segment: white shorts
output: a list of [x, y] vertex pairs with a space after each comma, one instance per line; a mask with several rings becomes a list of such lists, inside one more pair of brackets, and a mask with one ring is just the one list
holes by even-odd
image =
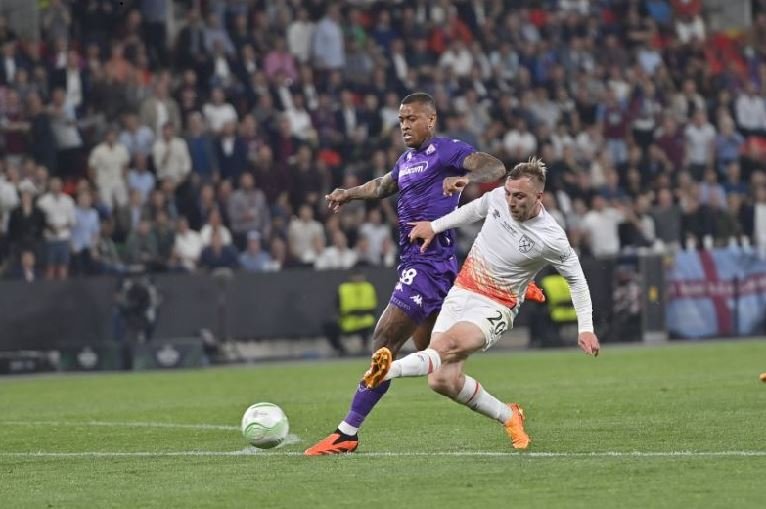
[[504, 332], [512, 328], [514, 319], [517, 313], [518, 306], [512, 310], [505, 306], [487, 297], [474, 292], [457, 287], [453, 287], [449, 291], [433, 328], [433, 333], [443, 333], [458, 322], [469, 322], [479, 327], [483, 334], [485, 339], [484, 351], [493, 346]]

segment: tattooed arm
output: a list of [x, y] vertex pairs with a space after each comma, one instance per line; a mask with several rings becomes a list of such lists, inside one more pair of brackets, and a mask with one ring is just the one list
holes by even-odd
[[324, 198], [328, 201], [328, 206], [333, 212], [337, 212], [342, 205], [349, 201], [357, 199], [381, 199], [395, 194], [398, 190], [397, 182], [393, 178], [390, 171], [381, 177], [369, 181], [364, 184], [348, 189], [336, 189]]
[[500, 160], [489, 154], [482, 152], [474, 152], [465, 158], [463, 164], [463, 168], [468, 171], [467, 175], [460, 177], [446, 177], [443, 183], [443, 190], [445, 195], [452, 195], [453, 193], [462, 191], [469, 183], [475, 182], [479, 183], [495, 181], [500, 179], [506, 172], [505, 167]]

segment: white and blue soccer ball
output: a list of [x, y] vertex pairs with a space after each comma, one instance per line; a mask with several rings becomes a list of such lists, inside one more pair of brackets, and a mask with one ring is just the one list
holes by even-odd
[[243, 435], [248, 442], [255, 447], [263, 449], [271, 449], [281, 444], [287, 437], [289, 430], [289, 422], [287, 416], [280, 407], [272, 403], [266, 402], [262, 402], [251, 405], [247, 409], [242, 417], [241, 426], [241, 430]]

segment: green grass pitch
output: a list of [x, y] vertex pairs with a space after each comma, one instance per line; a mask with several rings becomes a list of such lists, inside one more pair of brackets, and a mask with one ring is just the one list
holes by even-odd
[[[766, 340], [685, 344], [657, 347], [613, 347], [607, 344], [597, 360], [572, 351], [477, 354], [467, 363], [467, 371], [499, 398], [523, 404], [533, 445], [530, 453], [514, 453], [500, 425], [430, 392], [424, 379], [397, 380], [363, 428], [358, 453], [341, 457], [306, 458], [299, 453], [332, 430], [345, 414], [356, 381], [367, 366], [364, 359], [330, 362], [299, 362], [173, 372], [0, 378], [0, 508], [117, 507], [172, 507], [323, 508], [368, 507], [434, 508], [549, 507], [763, 507], [766, 502], [766, 385], [757, 378], [766, 368]], [[269, 452], [249, 452], [237, 428], [242, 413], [249, 404], [268, 400], [284, 407], [298, 441]]]

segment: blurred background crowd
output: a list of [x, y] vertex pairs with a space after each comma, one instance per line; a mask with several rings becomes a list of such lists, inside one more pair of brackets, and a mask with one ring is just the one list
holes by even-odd
[[[329, 214], [323, 195], [336, 187], [350, 187], [387, 173], [404, 149], [398, 130], [398, 101], [412, 91], [432, 93], [439, 108], [439, 135], [459, 138], [502, 159], [510, 167], [534, 154], [542, 157], [550, 169], [544, 204], [564, 227], [582, 256], [606, 257], [641, 248], [661, 252], [734, 244], [766, 251], [766, 2], [753, 1], [752, 26], [740, 32], [714, 33], [709, 28], [701, 0], [394, 1], [254, 0], [40, 0], [39, 36], [20, 37], [5, 17], [0, 16], [0, 255], [6, 276], [28, 279], [148, 271], [194, 271], [226, 266], [251, 271], [276, 271], [295, 266], [346, 268], [362, 264], [392, 266], [397, 263], [397, 220], [394, 202], [350, 202], [337, 214]], [[478, 228], [461, 230], [460, 251], [465, 254]], [[463, 202], [478, 196], [493, 186], [473, 186], [464, 191]]]

